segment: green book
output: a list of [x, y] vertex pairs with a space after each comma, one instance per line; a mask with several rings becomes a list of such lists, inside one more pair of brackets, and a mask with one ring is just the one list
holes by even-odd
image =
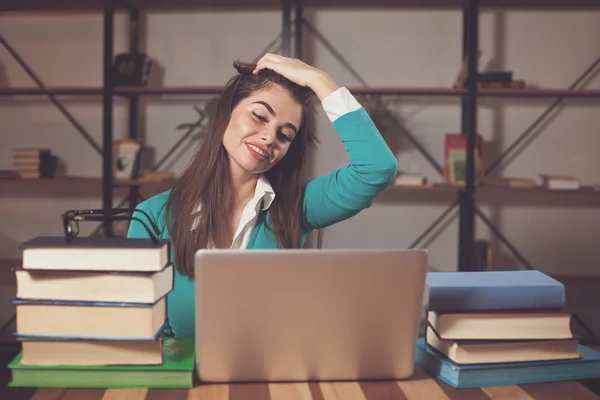
[[195, 353], [195, 346], [194, 337], [188, 338], [163, 338], [163, 363], [159, 365], [78, 366], [50, 365], [21, 365], [22, 352], [18, 354], [8, 365], [12, 372], [12, 380], [8, 386], [21, 387], [50, 387], [73, 388], [193, 388]]

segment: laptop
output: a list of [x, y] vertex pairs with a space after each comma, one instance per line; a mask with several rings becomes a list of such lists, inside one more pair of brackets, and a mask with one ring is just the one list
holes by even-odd
[[323, 249], [256, 250], [202, 249], [195, 254], [195, 315], [196, 367], [199, 379], [204, 382], [272, 382], [404, 379], [413, 375], [416, 342], [423, 309], [423, 299], [428, 257], [425, 250], [343, 250]]

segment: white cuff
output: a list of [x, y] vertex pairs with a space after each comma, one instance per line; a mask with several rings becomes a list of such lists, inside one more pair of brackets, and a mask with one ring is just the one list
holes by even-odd
[[333, 122], [341, 116], [349, 112], [355, 111], [362, 108], [361, 104], [357, 101], [347, 88], [342, 86], [338, 89], [326, 97], [321, 103], [324, 110], [331, 122]]

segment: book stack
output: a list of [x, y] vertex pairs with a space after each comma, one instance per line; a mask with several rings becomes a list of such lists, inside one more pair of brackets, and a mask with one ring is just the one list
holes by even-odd
[[456, 387], [472, 387], [510, 385], [523, 383], [578, 379], [600, 376], [600, 354], [580, 344], [571, 329], [571, 314], [565, 310], [566, 295], [564, 285], [539, 271], [430, 272], [426, 278], [427, 324], [425, 338], [418, 340], [416, 362], [431, 374]]
[[[173, 288], [173, 267], [170, 262], [168, 241], [160, 240], [157, 244], [147, 239], [78, 237], [67, 243], [64, 237], [38, 237], [22, 244], [23, 265], [15, 271], [17, 284], [16, 303], [16, 334], [22, 345], [22, 351], [9, 365], [13, 372], [12, 386], [108, 387], [129, 386], [155, 387], [165, 383], [151, 374], [139, 375], [139, 371], [167, 373], [173, 368], [189, 372], [193, 366], [193, 341], [174, 344], [172, 339], [164, 338], [162, 333], [166, 323], [166, 296]], [[185, 350], [174, 360], [172, 347]], [[191, 375], [179, 378], [178, 384], [191, 382]]]
[[25, 148], [17, 148], [12, 150], [13, 158], [13, 166], [20, 178], [25, 179], [31, 179], [52, 178], [55, 174], [57, 166], [57, 157], [53, 155], [49, 149]]
[[526, 85], [524, 80], [520, 79], [517, 80], [513, 79], [513, 71], [507, 71], [502, 70], [498, 71], [488, 71], [479, 73], [477, 79], [479, 83], [479, 87], [485, 89], [485, 88], [492, 89], [520, 89], [525, 88]]
[[550, 174], [540, 174], [541, 182], [541, 186], [549, 190], [576, 191], [581, 189], [581, 185], [580, 181], [576, 178], [571, 176], [558, 175]]
[[[465, 184], [466, 180], [467, 136], [463, 133], [446, 133], [444, 139], [444, 176], [447, 183], [456, 184]], [[485, 176], [484, 167], [483, 138], [481, 134], [477, 134], [475, 140], [474, 158], [475, 164], [475, 180], [479, 183], [483, 182]]]

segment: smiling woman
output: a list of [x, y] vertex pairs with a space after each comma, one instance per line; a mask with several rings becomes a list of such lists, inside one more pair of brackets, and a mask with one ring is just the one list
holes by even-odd
[[[238, 73], [227, 82], [211, 121], [207, 136], [192, 159], [171, 190], [149, 199], [138, 205], [139, 219], [149, 219], [161, 229], [161, 238], [171, 238], [175, 269], [174, 286], [168, 300], [169, 333], [179, 336], [192, 336], [194, 332], [194, 254], [200, 248], [301, 248], [309, 233], [352, 217], [372, 204], [376, 197], [390, 185], [396, 175], [397, 161], [367, 113], [345, 87], [339, 87], [328, 74], [299, 60], [267, 53], [257, 64], [234, 63]], [[317, 142], [315, 132], [315, 95], [348, 152], [350, 162], [327, 175], [308, 180], [304, 175], [307, 150]], [[136, 219], [130, 225], [128, 237], [147, 237], [148, 233]]]
[[277, 85], [257, 92], [241, 101], [237, 107], [233, 110], [229, 124], [224, 133], [223, 144], [232, 162], [230, 164], [232, 174], [238, 179], [244, 179], [243, 174], [255, 174], [267, 172], [285, 156], [298, 131], [297, 127], [301, 126], [302, 106], [287, 90], [281, 86]]

